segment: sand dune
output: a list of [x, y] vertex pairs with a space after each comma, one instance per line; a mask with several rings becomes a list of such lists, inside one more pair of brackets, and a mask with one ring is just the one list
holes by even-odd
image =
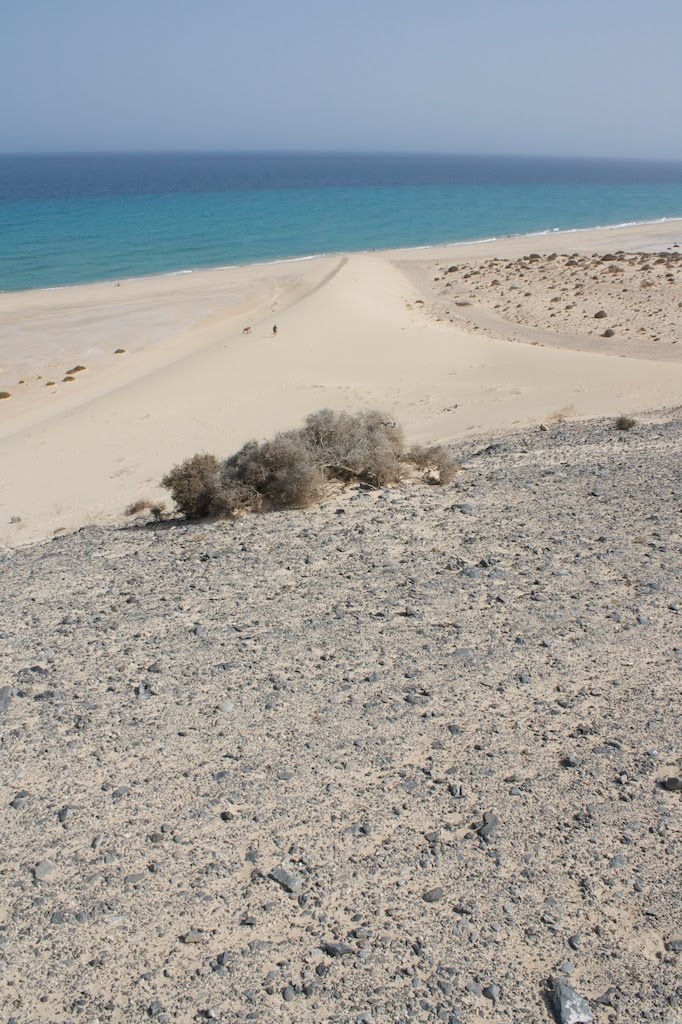
[[[173, 463], [199, 449], [226, 455], [245, 440], [295, 425], [308, 412], [327, 405], [339, 408], [382, 407], [401, 421], [414, 439], [453, 440], [467, 433], [541, 422], [556, 416], [610, 415], [677, 404], [682, 394], [682, 365], [658, 359], [621, 358], [609, 353], [510, 343], [504, 337], [484, 336], [463, 322], [438, 321], [427, 309], [422, 281], [405, 264], [454, 257], [464, 246], [430, 252], [357, 254], [268, 267], [244, 268], [44, 292], [0, 296], [3, 335], [0, 387], [13, 395], [0, 404], [0, 544], [21, 543], [91, 523], [120, 521], [125, 506], [137, 498], [160, 498], [159, 478]], [[625, 244], [612, 231], [549, 237], [552, 250], [591, 251]], [[629, 230], [633, 249], [671, 246], [682, 228], [674, 224]], [[516, 252], [521, 241], [484, 247], [485, 256]], [[88, 366], [69, 383], [61, 380], [73, 362]], [[245, 323], [252, 325], [252, 334], [241, 336]], [[280, 331], [275, 339], [270, 331], [274, 320]]]

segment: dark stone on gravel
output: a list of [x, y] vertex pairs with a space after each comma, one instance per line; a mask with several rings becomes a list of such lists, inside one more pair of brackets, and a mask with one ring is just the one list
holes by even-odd
[[278, 867], [269, 872], [269, 878], [277, 883], [287, 892], [292, 894], [298, 892], [302, 887], [302, 882], [300, 878], [291, 872], [282, 867]]
[[427, 903], [434, 903], [440, 901], [444, 896], [444, 890], [440, 886], [423, 893], [422, 899]]
[[553, 983], [553, 1005], [557, 1020], [561, 1024], [591, 1024], [594, 1018], [586, 1000], [577, 993], [574, 989], [561, 979], [555, 979]]
[[501, 823], [498, 817], [492, 811], [486, 811], [483, 815], [483, 821], [475, 830], [481, 838], [488, 840], [498, 828]]
[[669, 939], [665, 944], [665, 949], [671, 952], [682, 953], [682, 938], [678, 939]]
[[356, 951], [349, 945], [342, 942], [325, 942], [323, 945], [324, 952], [329, 956], [333, 958], [340, 958], [354, 953]]
[[501, 990], [499, 985], [493, 983], [483, 988], [482, 995], [493, 1002], [493, 1006], [496, 1006], [500, 999], [501, 995]]
[[682, 777], [670, 777], [662, 781], [662, 787], [671, 792], [678, 792], [682, 791]]
[[614, 987], [610, 987], [600, 996], [594, 1000], [596, 1003], [614, 1008], [617, 1008], [619, 991]]
[[12, 698], [12, 688], [7, 685], [0, 687], [0, 718], [4, 717], [9, 708], [10, 702]]

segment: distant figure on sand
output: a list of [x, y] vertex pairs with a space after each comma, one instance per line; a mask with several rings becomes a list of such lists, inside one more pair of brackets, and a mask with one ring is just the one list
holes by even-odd
[[242, 335], [246, 335], [251, 333], [251, 326], [247, 326], [243, 328]]
[[278, 331], [277, 325], [273, 325], [272, 332], [273, 336], [276, 336]]

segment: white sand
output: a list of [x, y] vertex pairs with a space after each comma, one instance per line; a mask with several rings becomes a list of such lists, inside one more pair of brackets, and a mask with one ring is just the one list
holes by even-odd
[[[529, 328], [527, 344], [515, 344], [433, 316], [418, 271], [436, 260], [472, 260], [529, 253], [666, 250], [682, 239], [682, 221], [631, 228], [580, 232], [425, 250], [364, 254], [147, 279], [0, 295], [0, 388], [13, 396], [0, 402], [0, 544], [15, 545], [88, 523], [121, 522], [124, 507], [136, 499], [163, 497], [158, 480], [176, 461], [200, 449], [226, 456], [245, 440], [298, 424], [306, 413], [327, 405], [338, 408], [381, 407], [404, 424], [411, 438], [447, 441], [468, 433], [541, 422], [557, 415], [585, 417], [660, 408], [679, 403], [682, 392], [682, 363], [630, 340], [626, 358], [616, 350], [605, 353], [587, 336], [583, 348], [537, 345]], [[88, 367], [71, 383], [62, 383], [65, 372], [77, 363]], [[515, 341], [523, 340], [523, 325], [514, 324]], [[243, 325], [251, 324], [252, 334], [241, 336]]]

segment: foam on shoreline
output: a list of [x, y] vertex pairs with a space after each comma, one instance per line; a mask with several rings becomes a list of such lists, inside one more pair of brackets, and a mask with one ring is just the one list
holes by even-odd
[[0, 289], [0, 295], [11, 295], [59, 291], [72, 288], [113, 283], [124, 285], [128, 283], [168, 278], [206, 272], [215, 272], [253, 267], [260, 268], [327, 258], [374, 253], [386, 255], [397, 252], [419, 252], [457, 246], [472, 246], [496, 243], [505, 241], [538, 238], [553, 235], [568, 235], [585, 232], [600, 231], [613, 231], [629, 228], [645, 227], [678, 222], [682, 225], [682, 218], [674, 216], [601, 225], [568, 228], [554, 227], [531, 232], [504, 234], [472, 239], [453, 239], [431, 242], [421, 245], [384, 248], [331, 251], [324, 251], [296, 256], [289, 256], [243, 263], [233, 263], [224, 265], [206, 266], [202, 265], [155, 273], [146, 273], [125, 277], [105, 277], [87, 281], [78, 281], [67, 284], [25, 289]]

